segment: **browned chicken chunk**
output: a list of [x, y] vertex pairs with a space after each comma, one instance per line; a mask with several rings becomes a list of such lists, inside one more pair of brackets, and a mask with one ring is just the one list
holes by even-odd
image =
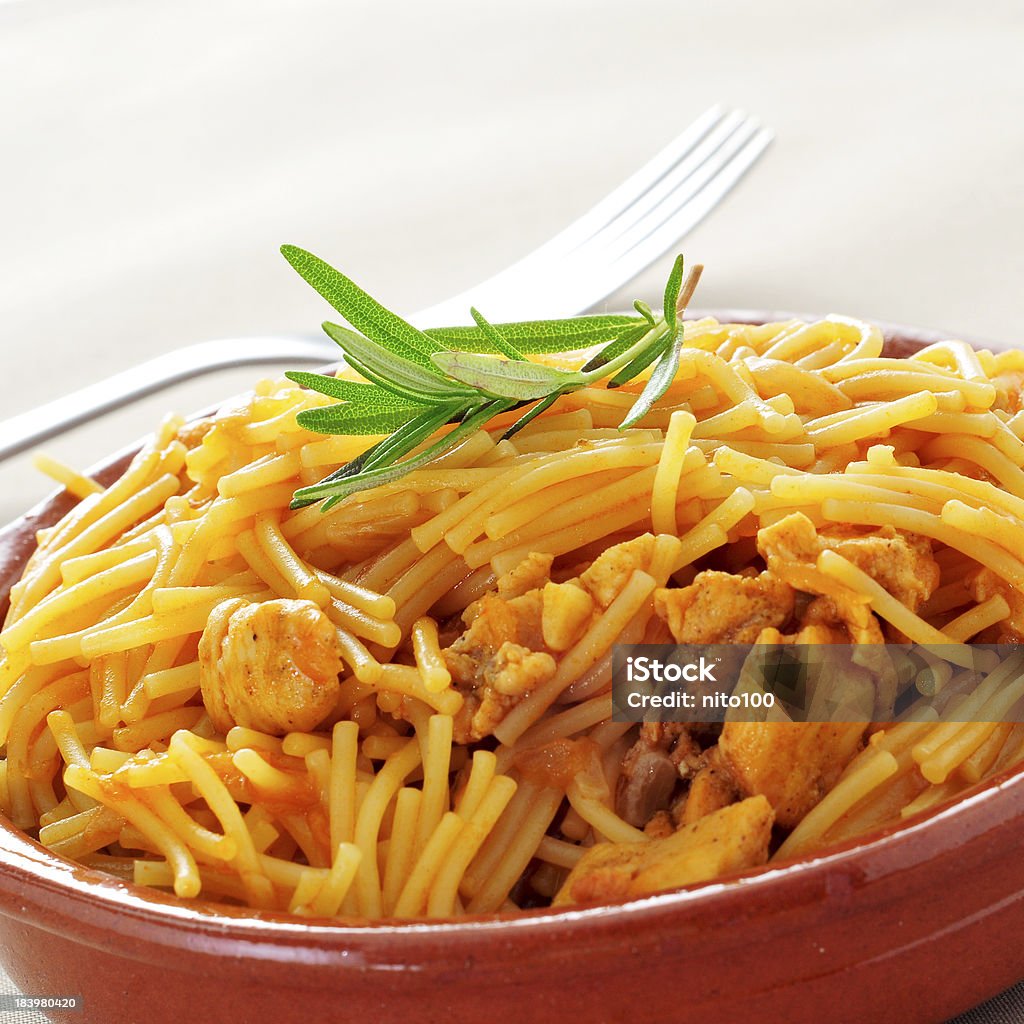
[[647, 570], [650, 566], [656, 538], [648, 532], [636, 538], [607, 548], [581, 575], [579, 580], [601, 607], [607, 607], [619, 594], [635, 570]]
[[589, 849], [574, 867], [552, 903], [558, 905], [630, 898], [705, 881], [733, 872], [757, 866], [766, 862], [773, 820], [772, 808], [764, 797], [756, 796], [717, 810], [665, 837], [632, 843], [599, 843]]
[[336, 707], [342, 666], [335, 627], [317, 605], [307, 600], [273, 600], [255, 603], [239, 598], [222, 602], [212, 613], [199, 643], [202, 697], [213, 724], [222, 734], [238, 725], [276, 735], [313, 729]]
[[762, 795], [770, 802], [779, 825], [791, 829], [816, 805], [861, 748], [867, 723], [729, 722], [724, 725], [718, 747], [723, 763], [742, 794], [747, 796]]
[[576, 577], [556, 584], [550, 581], [551, 555], [532, 553], [497, 581], [496, 592], [489, 592], [462, 613], [467, 628], [444, 652], [446, 663], [465, 702], [455, 721], [456, 742], [473, 742], [489, 735], [508, 713], [526, 694], [551, 678], [557, 669], [556, 655], [570, 649], [583, 635], [595, 617], [617, 597], [636, 569], [649, 569], [655, 543], [654, 535], [646, 534], [608, 548]]
[[[870, 609], [869, 603], [863, 596], [837, 584], [833, 595], [817, 597], [807, 605], [801, 618], [802, 628], [794, 641], [798, 643], [831, 642], [863, 644], [884, 644], [885, 639], [878, 621]], [[827, 633], [806, 632], [815, 628], [824, 629], [833, 640], [827, 642], [822, 639]]]
[[472, 742], [490, 734], [515, 704], [532, 689], [551, 678], [556, 668], [556, 661], [545, 648], [542, 629], [543, 599], [541, 590], [535, 589], [507, 601], [494, 593], [489, 593], [469, 607], [463, 616], [469, 628], [443, 653], [455, 686], [466, 699], [455, 720], [456, 742]]
[[770, 570], [797, 563], [814, 565], [822, 550], [835, 551], [876, 580], [881, 586], [912, 611], [916, 611], [938, 586], [940, 570], [932, 555], [930, 539], [915, 534], [898, 531], [888, 526], [866, 533], [835, 530], [819, 533], [809, 518], [802, 513], [794, 513], [758, 531], [758, 549]]
[[795, 595], [791, 587], [767, 571], [755, 576], [743, 576], [711, 570], [699, 573], [691, 585], [680, 589], [662, 589], [655, 592], [655, 611], [668, 625], [676, 642], [682, 644], [721, 643], [755, 643], [763, 628], [782, 626], [793, 616]]
[[721, 754], [717, 746], [708, 750], [703, 759], [703, 765], [692, 779], [685, 801], [679, 809], [680, 824], [689, 825], [710, 814], [735, 802], [739, 797], [736, 783], [722, 762]]

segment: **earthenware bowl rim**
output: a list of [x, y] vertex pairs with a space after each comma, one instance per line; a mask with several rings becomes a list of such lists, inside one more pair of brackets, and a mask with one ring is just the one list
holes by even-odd
[[[427, 953], [431, 937], [478, 941], [493, 930], [509, 936], [604, 924], [615, 926], [668, 915], [713, 914], [717, 903], [732, 899], [738, 894], [760, 892], [773, 886], [782, 892], [787, 884], [825, 878], [838, 870], [866, 872], [875, 865], [883, 874], [909, 866], [883, 868], [880, 863], [891, 850], [936, 835], [935, 854], [958, 840], [964, 815], [977, 816], [1009, 790], [1024, 787], [1024, 769], [1011, 767], [981, 782], [951, 802], [933, 807], [912, 819], [866, 833], [816, 854], [666, 893], [584, 907], [535, 909], [509, 914], [482, 915], [439, 921], [341, 922], [231, 907], [204, 901], [187, 902], [63, 859], [0, 817], [0, 889], [33, 883], [80, 906], [86, 905], [174, 929], [184, 925], [229, 942], [243, 940], [306, 940], [302, 945], [339, 947], [339, 952], [373, 936], [405, 942], [401, 948], [412, 954], [410, 943], [422, 938]], [[722, 322], [762, 323], [792, 319], [821, 320], [821, 315], [744, 309], [694, 310], [691, 318], [714, 316]], [[949, 338], [949, 333], [872, 320], [888, 339], [900, 339], [921, 345]], [[48, 506], [59, 490], [4, 529], [11, 532]], [[114, 464], [138, 449], [137, 442], [104, 460], [101, 466]], [[999, 348], [1007, 345], [965, 337], [975, 347]]]

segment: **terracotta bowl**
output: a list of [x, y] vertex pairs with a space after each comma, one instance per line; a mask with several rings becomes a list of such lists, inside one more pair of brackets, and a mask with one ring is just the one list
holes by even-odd
[[[198, 902], [185, 904], [58, 858], [6, 823], [0, 821], [0, 961], [26, 994], [81, 996], [85, 1011], [53, 1018], [114, 1024], [245, 1021], [284, 1024], [325, 1020], [488, 1022], [682, 1022], [735, 1021], [780, 1022], [943, 1021], [1024, 978], [1024, 951], [1012, 937], [1024, 931], [1024, 775], [1010, 772], [984, 782], [955, 803], [804, 860], [649, 898], [588, 909], [534, 912], [439, 923], [368, 925], [310, 921]], [[0, 601], [4, 599], [34, 546], [34, 530], [55, 521], [72, 503], [59, 494], [0, 533]], [[935, 336], [896, 327], [888, 332], [891, 353], [906, 354]], [[101, 475], [112, 478], [124, 464], [126, 455], [107, 464]], [[718, 315], [753, 322], [766, 318], [732, 312]]]

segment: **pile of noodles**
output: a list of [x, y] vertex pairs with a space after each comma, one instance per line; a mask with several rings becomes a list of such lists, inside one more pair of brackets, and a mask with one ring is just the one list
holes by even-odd
[[[316, 435], [296, 426], [296, 413], [328, 401], [286, 382], [263, 382], [252, 397], [198, 425], [169, 420], [108, 489], [56, 466], [63, 482], [83, 500], [55, 526], [41, 532], [0, 637], [0, 809], [57, 854], [184, 897], [198, 896], [319, 916], [438, 917], [513, 909], [530, 866], [533, 904], [550, 897], [584, 851], [597, 841], [642, 842], [648, 838], [615, 812], [615, 779], [637, 727], [611, 721], [610, 651], [614, 642], [643, 640], [657, 587], [686, 584], [709, 563], [737, 572], [754, 563], [756, 531], [798, 509], [817, 525], [892, 526], [930, 539], [942, 574], [938, 588], [916, 614], [841, 556], [828, 562], [833, 579], [861, 594], [877, 617], [915, 643], [960, 643], [1016, 621], [1024, 584], [1024, 412], [1017, 412], [1024, 352], [979, 352], [958, 341], [932, 345], [908, 359], [884, 358], [878, 329], [834, 316], [818, 323], [723, 324], [707, 319], [688, 323], [677, 380], [640, 425], [617, 429], [639, 387], [586, 389], [564, 397], [511, 440], [500, 436], [516, 413], [495, 421], [423, 470], [349, 498], [325, 515], [317, 505], [289, 512], [291, 494], [355, 457], [374, 439]], [[649, 533], [656, 536], [647, 568], [635, 570], [581, 638], [560, 655], [555, 675], [516, 702], [483, 744], [453, 743], [453, 718], [463, 704], [439, 647], [438, 630], [535, 551], [554, 555], [556, 567], [585, 565], [610, 546]], [[240, 727], [218, 735], [201, 699], [198, 642], [214, 608], [233, 598], [305, 598], [323, 609], [337, 629], [344, 665], [338, 706], [312, 731], [275, 736]], [[914, 814], [1022, 757], [1024, 731], [995, 713], [1012, 694], [983, 693], [972, 723], [910, 722], [881, 729], [779, 851], [785, 857]], [[603, 790], [520, 770], [520, 754], [561, 737], [587, 737], [599, 748], [609, 784]], [[981, 566], [995, 572], [1003, 588], [984, 602], [973, 601], [964, 581]]]

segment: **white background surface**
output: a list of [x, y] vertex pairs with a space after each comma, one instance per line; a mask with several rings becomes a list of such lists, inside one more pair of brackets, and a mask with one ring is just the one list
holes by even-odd
[[[314, 249], [406, 314], [447, 296], [525, 253], [587, 207], [715, 101], [747, 107], [773, 125], [778, 139], [764, 162], [683, 247], [707, 264], [700, 304], [845, 312], [1010, 340], [1021, 337], [1019, 296], [1024, 272], [1023, 4], [1015, 0], [974, 5], [856, 0], [762, 4], [741, 0], [584, 0], [499, 3], [259, 2], [21, 0], [0, 5], [0, 338], [6, 369], [2, 414], [12, 414], [161, 351], [211, 337], [316, 329], [327, 308], [285, 265], [276, 248], [286, 240]], [[253, 375], [242, 371], [176, 393], [47, 448], [80, 465], [146, 431], [167, 405], [185, 412], [246, 385]], [[6, 520], [47, 491], [23, 458], [0, 468], [0, 519]], [[639, 294], [656, 301], [666, 269], [662, 264], [620, 295], [619, 305]]]
[[[0, 331], [4, 417], [173, 347], [215, 336], [315, 331], [327, 308], [285, 265], [276, 248], [287, 240], [315, 250], [401, 312], [411, 313], [499, 269], [565, 225], [715, 101], [749, 108], [776, 129], [777, 141], [763, 162], [682, 247], [689, 257], [707, 263], [699, 304], [844, 312], [1023, 343], [1021, 297], [1024, 269], [1024, 5], [1018, 0], [966, 5], [960, 2], [683, 0], [382, 3], [368, 0], [272, 2], [22, 0], [0, 4]], [[82, 466], [147, 431], [165, 406], [187, 411], [246, 386], [254, 373], [233, 372], [184, 388], [46, 447]], [[47, 492], [23, 457], [0, 467], [0, 518], [5, 521]], [[619, 294], [619, 306], [639, 295], [656, 303], [667, 262]]]

